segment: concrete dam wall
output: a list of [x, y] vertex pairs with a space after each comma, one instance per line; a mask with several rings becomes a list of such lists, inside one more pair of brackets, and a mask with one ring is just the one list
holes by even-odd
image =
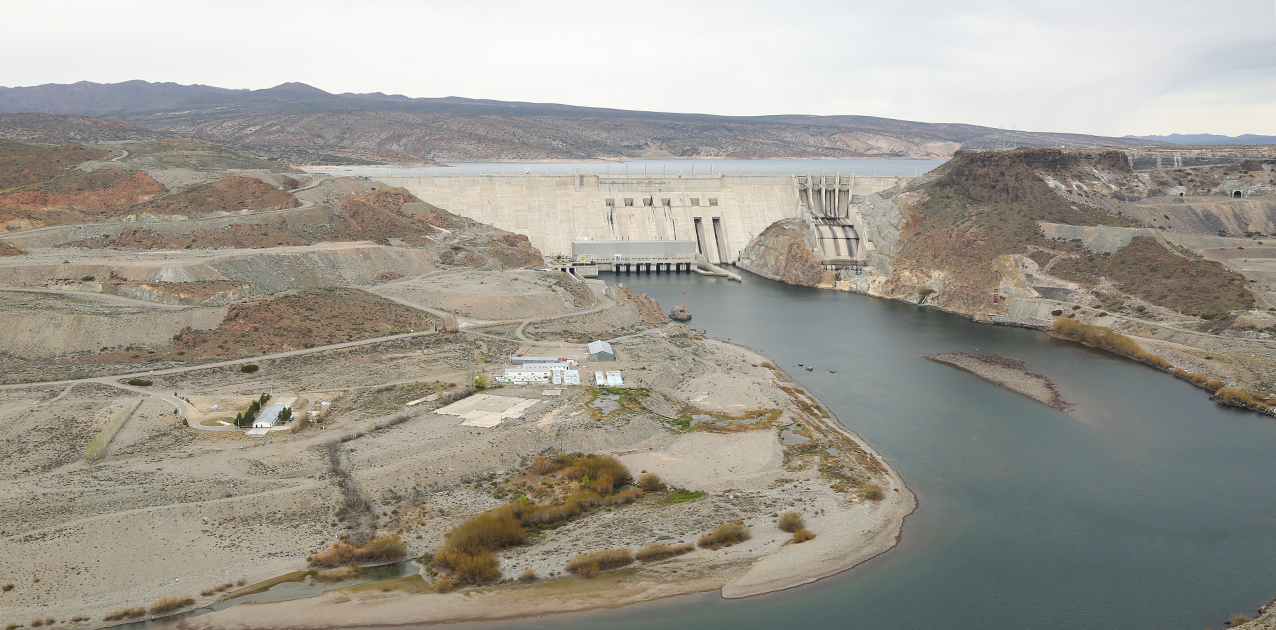
[[[714, 175], [567, 175], [382, 175], [375, 178], [388, 185], [404, 187], [424, 201], [457, 214], [528, 236], [532, 244], [549, 256], [571, 256], [573, 241], [673, 240], [696, 241], [700, 253], [713, 263], [734, 262], [750, 241], [777, 220], [808, 216], [814, 204], [818, 215], [835, 209], [845, 212], [848, 202], [893, 187], [913, 178], [896, 176]], [[810, 181], [826, 181], [833, 192], [820, 195], [818, 201], [809, 194]]]

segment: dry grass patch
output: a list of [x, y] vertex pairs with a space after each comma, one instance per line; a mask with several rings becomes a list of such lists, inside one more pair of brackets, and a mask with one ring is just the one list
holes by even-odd
[[314, 567], [335, 567], [355, 563], [380, 563], [399, 560], [406, 556], [406, 546], [398, 534], [379, 537], [359, 547], [343, 542], [335, 543], [330, 547], [313, 555], [310, 559], [310, 565]]
[[634, 562], [634, 554], [627, 549], [608, 549], [579, 554], [569, 559], [565, 565], [565, 570], [570, 573], [584, 577], [592, 577], [602, 571], [624, 567]]
[[1140, 361], [1158, 368], [1169, 370], [1174, 366], [1158, 355], [1146, 352], [1138, 344], [1128, 337], [1105, 327], [1088, 325], [1068, 318], [1060, 317], [1052, 325], [1051, 330], [1054, 334]]
[[885, 498], [885, 491], [883, 487], [875, 483], [870, 483], [865, 486], [863, 490], [863, 495], [865, 499], [872, 501], [879, 501]]
[[539, 575], [533, 568], [528, 568], [523, 571], [519, 578], [519, 581], [525, 583], [531, 583], [540, 579]]
[[145, 616], [147, 609], [144, 607], [138, 607], [134, 608], [129, 608], [118, 610], [108, 614], [103, 617], [103, 621], [113, 621], [132, 618], [139, 618]]
[[638, 487], [647, 492], [654, 492], [663, 489], [664, 485], [659, 476], [654, 473], [645, 473], [640, 478], [638, 482]]
[[194, 604], [194, 598], [186, 594], [186, 596], [165, 598], [159, 600], [153, 603], [150, 608], [151, 615], [161, 615], [169, 613]]
[[659, 543], [650, 543], [638, 551], [635, 555], [635, 559], [641, 562], [653, 562], [689, 553], [695, 549], [695, 545], [690, 543], [686, 543], [675, 546]]
[[804, 528], [799, 528], [793, 532], [793, 543], [801, 543], [812, 539], [816, 537], [814, 533]]
[[742, 542], [751, 538], [751, 531], [740, 521], [732, 521], [718, 526], [711, 532], [700, 537], [698, 543], [701, 548], [715, 550]]
[[800, 514], [791, 511], [781, 515], [777, 524], [779, 529], [787, 533], [793, 533], [804, 527], [804, 519]]

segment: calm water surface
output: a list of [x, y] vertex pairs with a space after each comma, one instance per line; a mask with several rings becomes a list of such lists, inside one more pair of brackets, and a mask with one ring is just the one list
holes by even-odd
[[[1231, 613], [1250, 614], [1276, 596], [1276, 419], [1216, 406], [1200, 390], [1149, 368], [1029, 331], [974, 324], [965, 318], [863, 296], [785, 286], [746, 274], [744, 285], [698, 276], [609, 276], [672, 306], [685, 290], [695, 328], [764, 350], [834, 409], [844, 423], [879, 450], [919, 497], [920, 507], [906, 522], [901, 546], [851, 571], [803, 588], [740, 601], [723, 601], [716, 593], [678, 598], [615, 610], [468, 627], [599, 629], [772, 629], [776, 628], [971, 629], [1217, 629]], [[977, 349], [1022, 359], [1053, 380], [1077, 410], [1067, 415], [948, 366], [923, 359], [925, 353]], [[798, 361], [815, 366], [815, 372], [799, 371]]]

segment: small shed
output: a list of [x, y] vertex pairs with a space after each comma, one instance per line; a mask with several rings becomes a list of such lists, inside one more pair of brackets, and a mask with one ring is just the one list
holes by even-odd
[[592, 361], [612, 361], [616, 360], [616, 355], [611, 345], [605, 341], [597, 340], [588, 344], [588, 352]]

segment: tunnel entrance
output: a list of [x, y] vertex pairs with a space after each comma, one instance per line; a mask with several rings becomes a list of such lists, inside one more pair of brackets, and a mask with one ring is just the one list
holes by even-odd
[[1242, 198], [1242, 192], [1239, 190], [1237, 190], [1232, 193], [1233, 198]]

